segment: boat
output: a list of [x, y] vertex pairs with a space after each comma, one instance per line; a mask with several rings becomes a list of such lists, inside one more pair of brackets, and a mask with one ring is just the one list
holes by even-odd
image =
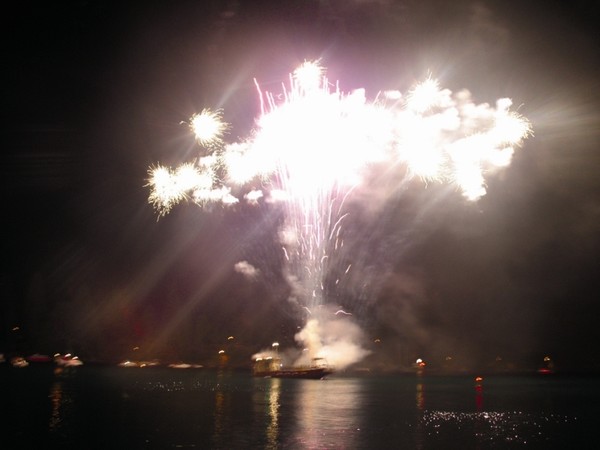
[[160, 365], [160, 363], [158, 360], [144, 361], [128, 360], [124, 360], [116, 364], [120, 367], [134, 367], [139, 368], [152, 367]]
[[54, 361], [58, 366], [63, 367], [74, 367], [83, 365], [83, 362], [79, 358], [68, 353], [64, 355], [58, 353], [54, 355]]
[[27, 357], [26, 359], [28, 362], [39, 363], [45, 363], [50, 362], [53, 360], [50, 356], [42, 354], [36, 353]]
[[174, 363], [168, 364], [168, 367], [171, 368], [178, 369], [203, 368], [203, 366], [199, 364], [193, 364], [182, 362], [178, 363]]
[[23, 357], [19, 356], [16, 356], [11, 358], [11, 363], [13, 367], [22, 368], [29, 366], [29, 363]]
[[253, 376], [258, 377], [287, 378], [314, 379], [321, 379], [333, 373], [333, 368], [329, 366], [324, 358], [313, 358], [310, 365], [285, 367], [283, 365], [280, 358], [266, 357], [259, 357], [255, 359], [253, 370]]
[[538, 368], [537, 372], [540, 374], [553, 374], [555, 370], [555, 368], [554, 363], [550, 357], [551, 356], [545, 356], [543, 360], [543, 364], [542, 366]]

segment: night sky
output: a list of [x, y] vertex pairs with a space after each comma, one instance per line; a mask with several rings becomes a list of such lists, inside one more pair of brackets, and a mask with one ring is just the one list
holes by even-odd
[[[331, 80], [339, 80], [343, 91], [364, 87], [370, 97], [384, 89], [406, 90], [430, 74], [453, 91], [468, 88], [479, 103], [509, 97], [535, 130], [504, 172], [488, 179], [488, 194], [476, 203], [466, 202], [455, 188], [415, 180], [383, 206], [376, 192], [365, 191], [349, 206], [353, 219], [347, 229], [348, 244], [369, 242], [367, 247], [355, 244], [357, 262], [372, 289], [333, 299], [353, 316], [363, 329], [372, 364], [392, 368], [408, 365], [417, 355], [435, 364], [451, 354], [465, 366], [488, 367], [499, 357], [512, 367], [534, 367], [548, 354], [560, 369], [599, 370], [600, 216], [600, 43], [595, 32], [599, 9], [594, 1], [459, 1], [368, 0], [212, 1], [192, 2], [20, 2], [5, 14], [2, 56], [4, 61], [1, 178], [3, 187], [0, 352], [25, 354], [76, 351], [89, 360], [116, 360], [129, 356], [136, 345], [144, 357], [205, 360], [225, 345], [245, 364], [253, 353], [275, 341], [291, 346], [303, 317], [288, 299], [289, 289], [281, 275], [281, 253], [277, 240], [280, 212], [267, 208], [180, 205], [161, 219], [148, 203], [147, 170], [153, 164], [175, 165], [192, 158], [199, 150], [184, 121], [203, 108], [222, 108], [231, 128], [227, 138], [233, 141], [248, 134], [259, 111], [254, 78], [273, 91], [302, 60], [321, 58]], [[244, 259], [261, 270], [262, 277], [250, 281], [234, 271], [234, 264]]]

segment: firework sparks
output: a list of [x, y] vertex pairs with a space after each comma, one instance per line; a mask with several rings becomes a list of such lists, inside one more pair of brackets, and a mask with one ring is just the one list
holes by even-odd
[[[201, 205], [209, 202], [236, 203], [240, 200], [232, 194], [232, 186], [252, 205], [260, 201], [281, 202], [286, 209], [285, 222], [280, 233], [288, 280], [301, 307], [309, 310], [321, 305], [328, 294], [327, 275], [332, 263], [330, 254], [343, 248], [341, 229], [347, 215], [343, 210], [345, 199], [360, 186], [363, 175], [377, 163], [385, 162], [387, 167], [397, 168], [400, 182], [411, 176], [456, 185], [467, 200], [475, 200], [486, 194], [485, 175], [508, 166], [515, 150], [531, 132], [530, 124], [525, 118], [510, 110], [512, 103], [509, 99], [499, 99], [495, 106], [474, 103], [469, 92], [464, 90], [454, 94], [433, 79], [427, 79], [404, 95], [397, 91], [386, 91], [381, 100], [369, 101], [363, 88], [345, 94], [327, 79], [325, 70], [319, 63], [306, 61], [291, 74], [280, 95], [262, 91], [257, 81], [261, 112], [251, 137], [242, 142], [224, 143], [223, 136], [227, 128], [221, 113], [206, 109], [191, 119], [191, 126], [198, 141], [209, 153], [194, 163], [187, 163], [174, 170], [159, 166], [151, 170], [149, 200], [163, 215], [179, 202], [187, 198]], [[348, 273], [351, 266], [346, 264], [335, 280], [336, 287]], [[250, 181], [260, 179], [266, 193], [255, 189]]]
[[[222, 137], [229, 126], [223, 121], [222, 112], [206, 109], [192, 117], [190, 125], [199, 143], [214, 153], [198, 160], [196, 171], [187, 163], [182, 171], [192, 176], [186, 183], [179, 176], [179, 169], [171, 170], [159, 166], [152, 171], [149, 183], [152, 188], [150, 202], [167, 211], [185, 197], [197, 199], [201, 203], [213, 200], [233, 204], [228, 183], [241, 187], [256, 177], [272, 181], [269, 198], [276, 200], [285, 197], [310, 203], [317, 197], [334, 189], [358, 185], [365, 169], [375, 162], [387, 161], [407, 168], [410, 175], [436, 181], [455, 183], [467, 199], [476, 200], [486, 193], [484, 174], [509, 165], [514, 151], [531, 132], [530, 124], [525, 118], [510, 110], [510, 99], [499, 99], [495, 108], [487, 104], [475, 104], [467, 90], [453, 95], [450, 90], [441, 88], [436, 80], [428, 79], [418, 85], [404, 96], [397, 91], [387, 91], [383, 97], [395, 100], [391, 107], [380, 101], [369, 102], [363, 89], [344, 94], [336, 87], [332, 90], [323, 67], [313, 62], [305, 62], [290, 75], [289, 86], [283, 88], [283, 101], [277, 102], [273, 93], [259, 91], [262, 115], [257, 119], [257, 128], [250, 139], [243, 142], [225, 144]], [[224, 184], [216, 174], [219, 167], [224, 169], [226, 176]], [[252, 202], [257, 194], [245, 193]]]
[[193, 115], [190, 121], [190, 127], [199, 143], [203, 146], [207, 147], [216, 146], [222, 143], [223, 136], [229, 125], [223, 121], [222, 111], [219, 110], [215, 111], [208, 109], [204, 109], [201, 113]]
[[152, 188], [149, 200], [162, 215], [168, 213], [174, 205], [189, 197], [188, 192], [198, 189], [208, 189], [212, 187], [213, 183], [212, 173], [206, 171], [202, 172], [193, 163], [185, 163], [175, 169], [171, 169], [160, 165], [150, 169], [149, 174], [150, 174], [149, 185]]

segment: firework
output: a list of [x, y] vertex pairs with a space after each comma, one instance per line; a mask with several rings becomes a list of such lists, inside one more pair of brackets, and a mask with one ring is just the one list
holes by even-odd
[[[202, 203], [214, 200], [232, 204], [230, 185], [241, 186], [258, 177], [270, 181], [271, 194], [264, 197], [276, 200], [284, 197], [305, 202], [308, 209], [316, 198], [339, 188], [359, 185], [364, 171], [373, 163], [385, 161], [408, 170], [409, 176], [457, 184], [467, 199], [476, 200], [486, 193], [484, 174], [509, 165], [514, 151], [531, 132], [530, 124], [525, 118], [510, 110], [510, 99], [499, 99], [495, 108], [487, 104], [475, 104], [467, 90], [453, 94], [450, 90], [441, 88], [436, 80], [428, 79], [416, 86], [404, 96], [397, 91], [387, 91], [383, 97], [394, 101], [391, 107], [380, 101], [367, 101], [365, 91], [360, 89], [344, 94], [326, 78], [325, 69], [317, 63], [305, 62], [292, 73], [280, 96], [258, 90], [262, 112], [251, 138], [245, 141], [225, 144], [222, 137], [229, 126], [223, 121], [222, 112], [206, 109], [191, 118], [190, 125], [199, 143], [213, 153], [198, 160], [196, 174], [187, 162], [182, 171], [191, 176], [186, 183], [182, 180], [178, 169], [170, 170], [159, 166], [151, 171], [151, 203], [168, 209], [186, 197]], [[225, 179], [216, 175], [219, 167], [225, 171]], [[256, 200], [255, 194], [243, 193], [251, 202]], [[201, 182], [195, 183], [197, 177], [203, 178]]]
[[215, 111], [208, 109], [204, 109], [201, 113], [193, 115], [190, 121], [190, 127], [199, 143], [203, 146], [207, 147], [216, 146], [222, 143], [222, 139], [225, 132], [228, 128], [228, 124], [223, 121], [222, 111], [219, 110]]
[[[227, 127], [221, 113], [206, 109], [191, 119], [191, 127], [207, 154], [193, 163], [187, 163], [174, 170], [158, 166], [150, 171], [150, 201], [162, 215], [185, 198], [201, 205], [210, 202], [233, 204], [239, 201], [231, 192], [241, 192], [240, 196], [252, 205], [262, 201], [282, 203], [286, 213], [280, 236], [286, 263], [285, 271], [293, 291], [293, 298], [308, 311], [322, 304], [332, 288], [326, 281], [332, 265], [332, 254], [343, 248], [342, 226], [349, 216], [343, 207], [347, 196], [359, 189], [365, 174], [382, 162], [388, 170], [396, 170], [399, 184], [409, 177], [456, 185], [467, 200], [475, 200], [486, 194], [485, 176], [509, 165], [515, 150], [532, 131], [526, 118], [509, 109], [513, 105], [509, 99], [499, 99], [494, 106], [474, 103], [470, 93], [464, 90], [454, 94], [430, 77], [405, 94], [388, 90], [371, 102], [362, 88], [345, 93], [327, 79], [325, 68], [318, 63], [307, 61], [294, 71], [277, 95], [262, 90], [256, 81], [261, 110], [251, 137], [241, 142], [225, 143], [223, 137]], [[348, 276], [351, 266], [346, 263], [333, 284], [338, 287], [341, 277]], [[254, 180], [260, 180], [263, 190], [256, 190]]]
[[149, 200], [161, 215], [168, 213], [174, 205], [189, 197], [188, 193], [193, 190], [204, 189], [208, 189], [212, 187], [213, 183], [213, 174], [210, 172], [202, 171], [192, 163], [185, 163], [175, 169], [168, 168], [160, 165], [150, 169], [150, 176], [148, 185], [152, 188]]

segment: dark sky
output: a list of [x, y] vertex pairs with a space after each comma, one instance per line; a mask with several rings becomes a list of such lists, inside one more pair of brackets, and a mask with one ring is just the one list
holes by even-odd
[[[467, 87], [479, 103], [510, 96], [521, 113], [532, 121], [534, 132], [503, 175], [488, 179], [488, 195], [476, 203], [467, 203], [445, 186], [416, 184], [375, 214], [357, 206], [348, 236], [371, 245], [368, 253], [355, 246], [373, 290], [339, 302], [355, 313], [370, 342], [379, 337], [386, 364], [405, 363], [416, 354], [440, 360], [448, 353], [480, 365], [499, 357], [521, 364], [533, 364], [549, 353], [562, 367], [600, 368], [599, 332], [600, 176], [599, 42], [594, 32], [599, 10], [594, 1], [326, 1], [210, 1], [190, 2], [100, 2], [18, 3], [6, 17], [3, 40], [2, 186], [6, 200], [2, 216], [1, 322], [0, 351], [49, 352], [74, 349], [97, 359], [123, 355], [135, 344], [152, 353], [197, 358], [225, 343], [231, 334], [243, 351], [251, 353], [275, 339], [290, 344], [301, 318], [287, 301], [288, 289], [282, 280], [276, 236], [280, 218], [276, 211], [179, 206], [160, 221], [147, 200], [147, 167], [158, 162], [175, 165], [194, 156], [197, 148], [182, 122], [204, 107], [223, 108], [233, 141], [246, 135], [259, 111], [252, 78], [257, 78], [266, 89], [273, 89], [303, 59], [322, 58], [331, 79], [339, 80], [343, 91], [364, 86], [371, 95], [382, 89], [406, 89], [430, 73], [452, 91]], [[263, 281], [250, 283], [232, 269], [243, 258], [262, 269]]]

